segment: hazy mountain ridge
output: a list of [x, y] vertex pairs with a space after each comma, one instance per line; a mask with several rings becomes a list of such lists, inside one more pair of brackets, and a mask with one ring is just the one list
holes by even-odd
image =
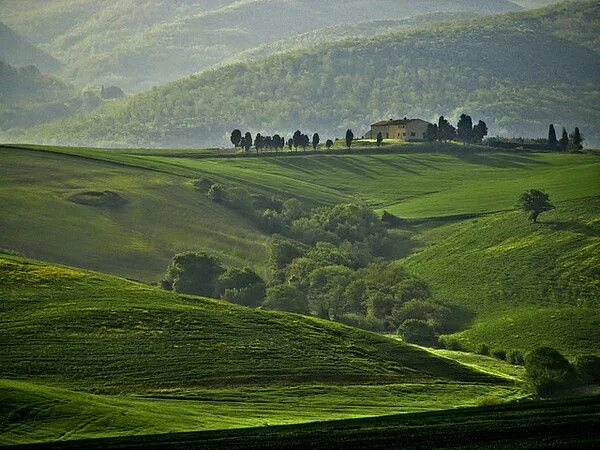
[[397, 115], [410, 115], [433, 120], [439, 113], [455, 118], [464, 111], [487, 121], [492, 133], [544, 136], [549, 122], [570, 127], [578, 125], [592, 141], [598, 137], [597, 89], [600, 54], [593, 49], [600, 16], [600, 2], [590, 1], [545, 9], [475, 19], [459, 23], [435, 24], [378, 38], [346, 41], [305, 51], [282, 54], [252, 64], [237, 64], [188, 78], [107, 106], [95, 113], [38, 129], [33, 133], [19, 136], [24, 140], [81, 144], [180, 146], [227, 145], [227, 134], [234, 127], [285, 133], [297, 128], [316, 129], [324, 134], [339, 135], [349, 126], [364, 133], [370, 121]]
[[[249, 49], [329, 26], [360, 21], [406, 18], [415, 15], [436, 12], [468, 11], [472, 13], [498, 13], [519, 8], [507, 0], [496, 1], [452, 0], [428, 0], [417, 2], [413, 0], [357, 0], [349, 7], [345, 0], [336, 0], [325, 2], [314, 0], [289, 1], [279, 0], [254, 0], [250, 1], [214, 0], [207, 2], [192, 0], [173, 2], [162, 0], [121, 0], [114, 2], [101, 2], [97, 0], [78, 0], [71, 5], [63, 0], [52, 0], [41, 7], [38, 2], [31, 10], [22, 10], [10, 0], [3, 0], [6, 6], [14, 6], [17, 10], [0, 17], [66, 64], [60, 76], [79, 85], [117, 84], [127, 91], [137, 91], [201, 71]], [[45, 31], [36, 30], [42, 22]]]
[[12, 65], [17, 66], [35, 65], [41, 70], [45, 72], [51, 72], [60, 68], [60, 62], [50, 55], [36, 47], [3, 23], [0, 22], [0, 59]]

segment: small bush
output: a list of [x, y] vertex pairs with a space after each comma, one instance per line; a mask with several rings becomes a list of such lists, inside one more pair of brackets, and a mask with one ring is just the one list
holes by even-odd
[[531, 385], [538, 394], [543, 395], [549, 395], [573, 382], [575, 373], [574, 368], [562, 354], [553, 348], [545, 347], [540, 347], [527, 354], [525, 358], [525, 365], [527, 378]]
[[573, 362], [573, 365], [578, 376], [582, 381], [587, 382], [596, 383], [600, 382], [600, 357], [596, 355], [582, 355], [575, 358]]
[[202, 179], [195, 181], [194, 186], [200, 190], [201, 191], [207, 193], [214, 183], [213, 181], [207, 178], [202, 178]]
[[422, 320], [408, 319], [399, 327], [398, 334], [407, 342], [420, 345], [431, 346], [436, 344], [437, 340], [434, 328], [428, 323]]
[[167, 291], [172, 291], [173, 289], [173, 280], [163, 279], [160, 281], [160, 284], [161, 288]]
[[463, 351], [464, 349], [463, 345], [461, 341], [453, 337], [449, 336], [440, 336], [438, 340], [440, 345], [445, 348], [449, 350], [458, 351]]
[[208, 198], [213, 201], [217, 203], [222, 203], [226, 198], [226, 190], [225, 186], [217, 183], [211, 186], [207, 194]]
[[507, 358], [507, 354], [505, 350], [499, 349], [495, 349], [491, 352], [491, 356], [492, 356], [497, 359], [502, 360], [506, 360]]
[[480, 344], [477, 349], [477, 353], [481, 355], [489, 356], [490, 354], [490, 349], [488, 345], [486, 344]]
[[507, 360], [510, 364], [515, 365], [523, 365], [524, 363], [524, 356], [522, 352], [518, 350], [514, 350], [510, 352], [509, 352], [507, 356]]

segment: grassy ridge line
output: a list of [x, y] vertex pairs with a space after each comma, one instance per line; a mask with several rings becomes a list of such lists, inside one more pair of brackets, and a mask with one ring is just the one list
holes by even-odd
[[108, 448], [123, 449], [144, 447], [148, 449], [161, 448], [200, 448], [204, 449], [233, 448], [364, 448], [385, 449], [393, 447], [428, 448], [514, 448], [515, 444], [520, 448], [592, 448], [600, 443], [600, 438], [593, 431], [600, 426], [600, 397], [578, 399], [529, 402], [495, 407], [458, 409], [447, 411], [349, 420], [290, 426], [265, 427], [243, 430], [173, 434], [51, 443], [39, 446], [46, 449], [61, 448]]
[[325, 383], [342, 384], [432, 383], [438, 380], [501, 384], [505, 381], [381, 336], [332, 322], [280, 312], [246, 308], [220, 301], [181, 296], [109, 276], [4, 255], [0, 260], [0, 313], [3, 326], [0, 332], [0, 377], [11, 379], [28, 378], [44, 383], [114, 392], [147, 392], [159, 389]]
[[15, 380], [0, 380], [0, 445], [147, 434], [268, 426], [418, 412], [476, 405], [484, 399], [493, 396], [509, 401], [521, 398], [523, 394], [517, 387], [509, 386], [461, 383], [344, 386], [324, 385], [206, 389], [189, 391], [160, 391], [147, 397], [92, 394]]

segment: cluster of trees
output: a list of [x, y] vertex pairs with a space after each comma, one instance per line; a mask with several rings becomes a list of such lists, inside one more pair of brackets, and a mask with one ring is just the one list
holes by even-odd
[[[225, 299], [239, 304], [284, 310], [339, 321], [363, 328], [379, 331], [395, 331], [407, 321], [428, 329], [427, 338], [411, 337], [406, 339], [422, 344], [435, 344], [439, 334], [455, 330], [458, 319], [454, 310], [434, 301], [426, 283], [409, 273], [396, 261], [389, 261], [394, 255], [394, 243], [381, 219], [365, 205], [357, 203], [317, 208], [307, 212], [295, 198], [284, 201], [251, 194], [212, 183], [208, 189], [208, 196], [218, 195], [224, 204], [251, 214], [272, 237], [268, 244], [269, 260], [273, 275], [268, 285], [249, 269], [224, 269], [215, 258], [205, 254], [189, 253], [176, 256], [168, 270], [163, 286], [176, 291]], [[206, 189], [210, 183], [205, 180], [197, 183]]]
[[[287, 139], [277, 134], [270, 136], [263, 136], [259, 133], [253, 138], [250, 132], [243, 133], [238, 129], [234, 129], [231, 134], [230, 139], [235, 148], [241, 148], [248, 152], [253, 146], [258, 154], [262, 149], [273, 150], [282, 150], [287, 146], [289, 151], [301, 149], [305, 151], [311, 146], [315, 152], [322, 141], [319, 133], [314, 133], [311, 140], [308, 134], [304, 134], [301, 130], [296, 130], [291, 138]], [[349, 129], [346, 133], [346, 147], [350, 149], [354, 138], [353, 131]], [[334, 144], [333, 140], [329, 139], [324, 143], [327, 150], [331, 149]]]
[[575, 129], [573, 133], [569, 135], [566, 129], [563, 126], [561, 138], [557, 140], [557, 136], [554, 124], [550, 124], [548, 134], [548, 145], [554, 148], [558, 148], [562, 151], [566, 151], [569, 149], [579, 150], [583, 149], [583, 144], [584, 138], [581, 133], [579, 127], [575, 127]]
[[468, 115], [462, 114], [455, 128], [444, 116], [440, 116], [437, 124], [432, 124], [428, 125], [425, 135], [425, 140], [429, 142], [434, 142], [436, 141], [445, 142], [457, 140], [466, 143], [481, 143], [488, 134], [488, 128], [486, 123], [482, 119], [474, 126], [472, 118]]

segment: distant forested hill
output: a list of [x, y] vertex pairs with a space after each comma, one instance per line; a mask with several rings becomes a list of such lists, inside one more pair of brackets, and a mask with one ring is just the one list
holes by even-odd
[[64, 63], [61, 77], [79, 85], [117, 84], [128, 92], [140, 91], [152, 86], [196, 73], [234, 56], [240, 52], [333, 25], [378, 20], [396, 20], [422, 14], [464, 11], [467, 16], [473, 13], [496, 13], [519, 9], [515, 4], [507, 0], [357, 0], [350, 2], [343, 0], [240, 0], [116, 0], [108, 2], [99, 0], [49, 0], [42, 2], [31, 0], [0, 0], [0, 18]]
[[63, 117], [71, 113], [74, 106], [73, 101], [77, 96], [73, 88], [54, 77], [42, 74], [36, 66], [15, 67], [0, 60], [0, 130], [20, 126], [29, 126]]
[[487, 121], [492, 133], [544, 136], [549, 122], [571, 128], [578, 124], [591, 142], [598, 142], [600, 117], [597, 107], [600, 100], [598, 92], [600, 59], [597, 31], [600, 25], [600, 1], [561, 4], [547, 9], [478, 18], [460, 23], [436, 24], [375, 38], [341, 42], [305, 51], [281, 54], [253, 63], [237, 64], [191, 77], [104, 107], [91, 114], [42, 127], [30, 133], [12, 134], [11, 139], [56, 143], [179, 146], [228, 145], [227, 135], [235, 127], [259, 131], [289, 133], [297, 128], [320, 131], [324, 135], [339, 135], [349, 126], [359, 134], [365, 132], [370, 121], [392, 116], [407, 115], [431, 119], [442, 113], [455, 119], [462, 111]]
[[0, 22], [0, 58], [10, 64], [17, 66], [35, 65], [41, 70], [45, 72], [51, 72], [56, 70], [60, 67], [60, 63], [54, 58], [45, 52], [37, 48], [4, 24]]

